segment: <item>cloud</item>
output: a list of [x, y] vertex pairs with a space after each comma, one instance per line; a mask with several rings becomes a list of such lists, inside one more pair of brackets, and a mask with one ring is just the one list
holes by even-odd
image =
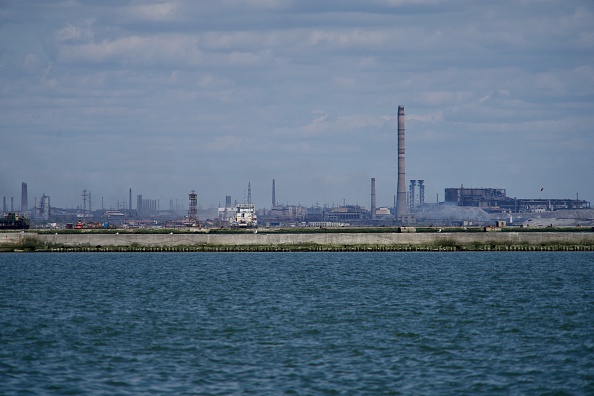
[[162, 22], [169, 21], [174, 21], [179, 18], [177, 2], [162, 2], [164, 3], [147, 4], [131, 6], [124, 10], [124, 12], [129, 18], [147, 21], [158, 21]]
[[406, 115], [406, 119], [410, 121], [418, 121], [428, 123], [438, 123], [444, 121], [444, 116], [443, 111], [437, 111], [437, 112], [426, 114], [408, 114]]
[[211, 142], [207, 144], [208, 149], [214, 152], [225, 153], [232, 156], [232, 153], [236, 153], [242, 150], [250, 151], [251, 147], [248, 143], [244, 137], [236, 135], [228, 135], [226, 136], [219, 136], [214, 138]]
[[95, 21], [93, 19], [89, 19], [82, 24], [78, 26], [68, 23], [66, 26], [59, 30], [56, 34], [58, 40], [65, 42], [85, 42], [90, 41], [94, 38], [94, 34], [92, 30], [92, 26]]
[[[306, 202], [341, 200], [351, 187], [352, 200], [367, 201], [369, 175], [384, 183], [383, 205], [391, 202], [394, 177], [395, 115], [398, 104], [406, 108], [408, 172], [428, 181], [428, 196], [469, 179], [500, 180], [495, 160], [500, 152], [513, 159], [514, 169], [528, 169], [532, 178], [560, 179], [574, 171], [586, 180], [594, 161], [585, 149], [592, 146], [594, 78], [591, 49], [594, 42], [593, 7], [587, 2], [502, 2], [383, 0], [276, 1], [272, 0], [45, 2], [7, 2], [0, 12], [0, 136], [6, 147], [0, 166], [12, 170], [21, 145], [33, 147], [34, 155], [11, 175], [11, 180], [27, 179], [43, 166], [48, 174], [29, 185], [42, 184], [74, 161], [78, 168], [42, 188], [48, 194], [70, 189], [73, 198], [89, 173], [95, 175], [97, 190], [113, 188], [101, 178], [116, 180], [125, 173], [123, 184], [134, 184], [134, 190], [156, 190], [156, 184], [145, 179], [158, 178], [167, 197], [175, 190], [187, 195], [185, 180], [198, 180], [206, 185], [200, 199], [213, 203], [250, 178], [255, 186], [274, 176], [280, 185], [286, 176], [286, 196]], [[548, 156], [567, 156], [554, 174], [545, 174], [533, 164]], [[113, 168], [127, 157], [136, 162], [118, 173]], [[523, 180], [510, 177], [508, 189], [521, 191]], [[472, 163], [485, 164], [478, 177]], [[65, 161], [51, 161], [45, 151]], [[485, 159], [482, 153], [495, 153]], [[567, 164], [580, 163], [578, 169]]]

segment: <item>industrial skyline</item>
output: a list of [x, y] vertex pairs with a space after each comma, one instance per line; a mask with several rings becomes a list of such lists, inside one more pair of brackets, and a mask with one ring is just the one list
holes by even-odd
[[[34, 197], [34, 204], [27, 205], [28, 195], [27, 182], [22, 182], [20, 206], [15, 205], [15, 197], [3, 196], [0, 212], [28, 212], [38, 218], [48, 217], [50, 208], [75, 210], [80, 214], [101, 211], [120, 211], [136, 217], [146, 217], [161, 211], [167, 211], [178, 214], [187, 212], [190, 219], [196, 219], [197, 208], [230, 208], [239, 204], [255, 204], [251, 198], [251, 181], [247, 186], [247, 194], [234, 198], [230, 195], [225, 195], [224, 205], [220, 200], [217, 204], [199, 205], [198, 195], [194, 189], [189, 194], [189, 209], [187, 200], [170, 198], [162, 203], [160, 198], [149, 198], [137, 193], [135, 206], [132, 202], [132, 188], [128, 189], [129, 201], [119, 201], [114, 205], [105, 205], [103, 197], [99, 206], [92, 206], [91, 191], [84, 189], [81, 195], [81, 204], [72, 207], [50, 204], [50, 196], [45, 194], [38, 198]], [[519, 211], [529, 212], [531, 207], [535, 212], [564, 209], [590, 209], [590, 202], [577, 194], [573, 197], [554, 198], [550, 197], [514, 197], [508, 196], [505, 188], [461, 187], [450, 187], [445, 189], [442, 199], [428, 204], [431, 206], [439, 204], [456, 204], [460, 206], [476, 206], [490, 211], [515, 213]], [[336, 208], [353, 206], [369, 211], [369, 219], [376, 220], [376, 211], [389, 208], [397, 221], [405, 220], [405, 216], [427, 209], [425, 198], [424, 180], [410, 180], [409, 190], [404, 192], [405, 209], [398, 213], [397, 195], [394, 195], [394, 205], [378, 205], [376, 201], [376, 179], [371, 177], [370, 201], [368, 205], [350, 202], [345, 199], [341, 202], [321, 203], [317, 201], [309, 205], [301, 203], [284, 202], [280, 203], [276, 201], [276, 179], [272, 180], [271, 203], [264, 202], [255, 208], [265, 210], [290, 206]]]
[[[411, 179], [408, 192], [406, 188], [406, 158], [405, 117], [404, 106], [400, 105], [397, 110], [397, 148], [396, 153], [397, 171], [396, 192], [393, 205], [385, 204], [383, 208], [391, 208], [394, 219], [403, 224], [416, 220], [408, 216], [425, 205], [425, 179]], [[459, 188], [445, 188], [443, 203], [456, 203], [463, 206], [483, 206], [491, 208], [505, 207], [505, 211], [518, 212], [517, 198], [506, 197], [506, 188], [464, 188], [462, 184]], [[136, 208], [132, 207], [132, 187], [128, 191], [128, 201], [118, 201], [115, 207], [111, 205], [106, 208], [102, 196], [100, 210], [121, 210], [131, 216], [134, 212], [136, 216], [146, 217], [159, 211], [183, 212], [185, 208], [182, 201], [181, 205], [173, 205], [173, 198], [169, 198], [169, 208], [161, 207], [159, 199], [144, 198], [142, 194], [136, 195]], [[524, 208], [524, 201], [528, 201], [527, 208], [556, 210], [560, 208], [590, 208], [589, 200], [579, 200], [579, 193], [576, 193], [576, 198], [547, 198], [543, 201], [542, 197], [519, 198], [520, 206]], [[35, 198], [35, 206], [28, 206], [28, 186], [26, 182], [21, 182], [21, 204], [18, 210], [14, 205], [14, 197], [11, 197], [10, 211], [3, 196], [2, 212], [15, 211], [36, 213], [37, 217], [47, 217], [49, 213], [49, 197], [43, 193], [38, 206]], [[198, 194], [193, 189], [189, 195], [188, 222], [198, 224], [197, 212], [198, 204]], [[376, 198], [376, 179], [372, 176], [369, 210], [369, 220], [376, 220], [377, 203]], [[91, 191], [83, 189], [82, 196], [82, 206], [73, 206], [84, 214], [92, 211]], [[247, 189], [242, 200], [236, 198], [233, 205], [255, 205], [252, 199], [251, 181], [247, 181]], [[276, 179], [272, 179], [271, 200], [270, 209], [281, 206], [295, 206], [295, 202], [276, 203]], [[343, 198], [342, 205], [324, 202], [323, 207], [355, 206], [357, 212], [368, 208], [358, 202], [354, 203]], [[232, 207], [230, 195], [226, 195], [224, 207], [219, 201], [218, 205], [209, 203], [208, 208], [228, 208]], [[317, 200], [309, 207], [319, 207], [321, 203]], [[437, 193], [435, 204], [441, 203]], [[260, 208], [269, 208], [263, 202]], [[300, 202], [297, 206], [307, 207]], [[417, 196], [416, 190], [417, 182], [419, 188]], [[541, 194], [545, 188], [540, 188]], [[551, 200], [556, 202], [551, 206]], [[548, 199], [549, 203], [543, 202]]]
[[375, 177], [377, 206], [393, 206], [396, 189], [397, 105], [406, 106], [406, 180], [424, 180], [425, 202], [432, 203], [448, 188], [459, 186], [505, 188], [510, 196], [594, 199], [593, 177], [594, 117], [594, 3], [584, 0], [557, 2], [524, 1], [478, 2], [467, 0], [447, 2], [327, 0], [323, 2], [262, 0], [209, 2], [176, 0], [99, 2], [26, 1], [0, 4], [0, 116], [0, 193], [18, 207], [21, 183], [26, 181], [30, 206], [45, 193], [55, 206], [80, 207], [82, 189], [91, 190], [93, 207], [130, 203], [129, 189], [169, 207], [169, 199], [185, 200], [189, 191], [196, 190], [200, 206], [218, 205], [228, 194], [241, 201], [251, 181], [253, 203], [269, 205], [271, 180], [276, 179], [277, 202], [307, 205], [349, 202], [369, 207], [369, 182]]
[[[506, 196], [506, 188], [464, 188], [462, 184], [459, 188], [445, 188], [444, 202], [467, 206], [477, 206], [492, 209], [504, 208], [504, 212], [518, 212], [518, 210], [553, 210], [571, 208], [590, 208], [589, 200], [580, 200], [577, 192], [575, 200], [569, 197], [551, 198], [513, 198]], [[425, 205], [425, 179], [411, 179], [408, 192], [406, 188], [405, 114], [403, 105], [399, 105], [397, 111], [397, 183], [393, 206], [384, 205], [385, 208], [391, 208], [394, 221], [405, 224], [416, 220], [409, 216]], [[173, 198], [169, 198], [169, 209], [160, 206], [160, 199], [145, 198], [141, 193], [136, 196], [136, 206], [134, 210], [132, 204], [132, 188], [128, 188], [129, 201], [118, 201], [116, 208], [112, 205], [106, 208], [101, 197], [101, 210], [122, 210], [130, 216], [148, 217], [160, 211], [180, 212], [185, 210], [183, 204], [173, 206]], [[28, 186], [26, 182], [21, 182], [21, 204], [18, 210], [14, 207], [14, 197], [11, 197], [10, 212], [17, 211], [35, 213], [36, 217], [47, 218], [49, 214], [49, 196], [43, 194], [38, 205], [36, 198], [34, 206], [28, 206]], [[197, 216], [198, 194], [193, 189], [189, 195], [188, 221], [196, 226], [199, 222]], [[369, 220], [376, 220], [377, 203], [376, 198], [376, 179], [372, 176], [369, 210]], [[84, 215], [93, 211], [91, 190], [83, 189], [82, 196], [82, 206], [75, 206]], [[322, 207], [355, 207], [356, 216], [361, 216], [366, 206], [359, 203], [354, 204], [344, 198], [342, 205], [324, 203]], [[252, 198], [251, 181], [247, 181], [247, 191], [241, 200], [235, 199], [233, 206], [250, 205], [255, 208]], [[271, 200], [271, 209], [281, 206], [295, 206], [294, 202], [277, 205], [276, 194], [276, 179], [272, 179]], [[231, 208], [231, 196], [226, 194], [224, 207], [220, 202], [216, 206], [211, 203], [208, 207]], [[2, 212], [8, 212], [5, 195], [3, 201]], [[319, 201], [317, 201], [309, 207], [320, 207]], [[269, 208], [264, 202], [259, 208]], [[437, 194], [435, 204], [440, 202]], [[417, 182], [419, 188], [417, 196], [416, 190]], [[300, 203], [296, 206], [307, 206]]]

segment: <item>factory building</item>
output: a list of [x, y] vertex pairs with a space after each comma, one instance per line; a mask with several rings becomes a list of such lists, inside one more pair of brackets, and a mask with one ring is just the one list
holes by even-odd
[[445, 202], [462, 206], [479, 207], [490, 213], [503, 212], [518, 213], [533, 212], [542, 212], [566, 209], [590, 209], [590, 202], [577, 199], [549, 199], [545, 198], [529, 199], [525, 199], [511, 198], [506, 196], [506, 190], [501, 188], [466, 188], [462, 186], [458, 188], [445, 188]]
[[287, 222], [304, 221], [307, 215], [307, 210], [305, 207], [298, 205], [279, 205], [271, 207], [273, 208], [267, 213], [267, 218], [281, 222]]
[[324, 213], [324, 221], [329, 222], [359, 222], [367, 218], [367, 213], [368, 213], [364, 207], [357, 205], [345, 205], [345, 206], [333, 208], [331, 210]]
[[499, 204], [507, 199], [505, 189], [495, 188], [466, 188], [462, 186], [459, 188], [445, 188], [445, 202], [450, 203], [455, 203], [461, 206], [475, 206], [485, 208], [492, 208], [499, 207]]
[[159, 209], [158, 206], [158, 200], [150, 199], [143, 198], [142, 193], [137, 196], [137, 208], [136, 206], [137, 213], [140, 217], [145, 216], [152, 216], [156, 214]]

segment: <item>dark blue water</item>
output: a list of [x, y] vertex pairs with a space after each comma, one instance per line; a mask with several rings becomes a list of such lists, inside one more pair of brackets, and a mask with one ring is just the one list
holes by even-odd
[[258, 394], [594, 394], [594, 253], [537, 253], [233, 253], [137, 254], [101, 253], [0, 254], [0, 394], [199, 394], [203, 395]]

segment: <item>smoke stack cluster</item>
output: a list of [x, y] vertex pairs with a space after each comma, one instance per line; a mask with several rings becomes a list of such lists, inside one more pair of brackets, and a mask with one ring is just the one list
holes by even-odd
[[398, 106], [398, 116], [397, 120], [398, 124], [398, 175], [397, 192], [396, 215], [396, 219], [400, 220], [401, 216], [407, 214], [407, 197], [405, 177], [405, 135], [404, 112], [404, 106]]

